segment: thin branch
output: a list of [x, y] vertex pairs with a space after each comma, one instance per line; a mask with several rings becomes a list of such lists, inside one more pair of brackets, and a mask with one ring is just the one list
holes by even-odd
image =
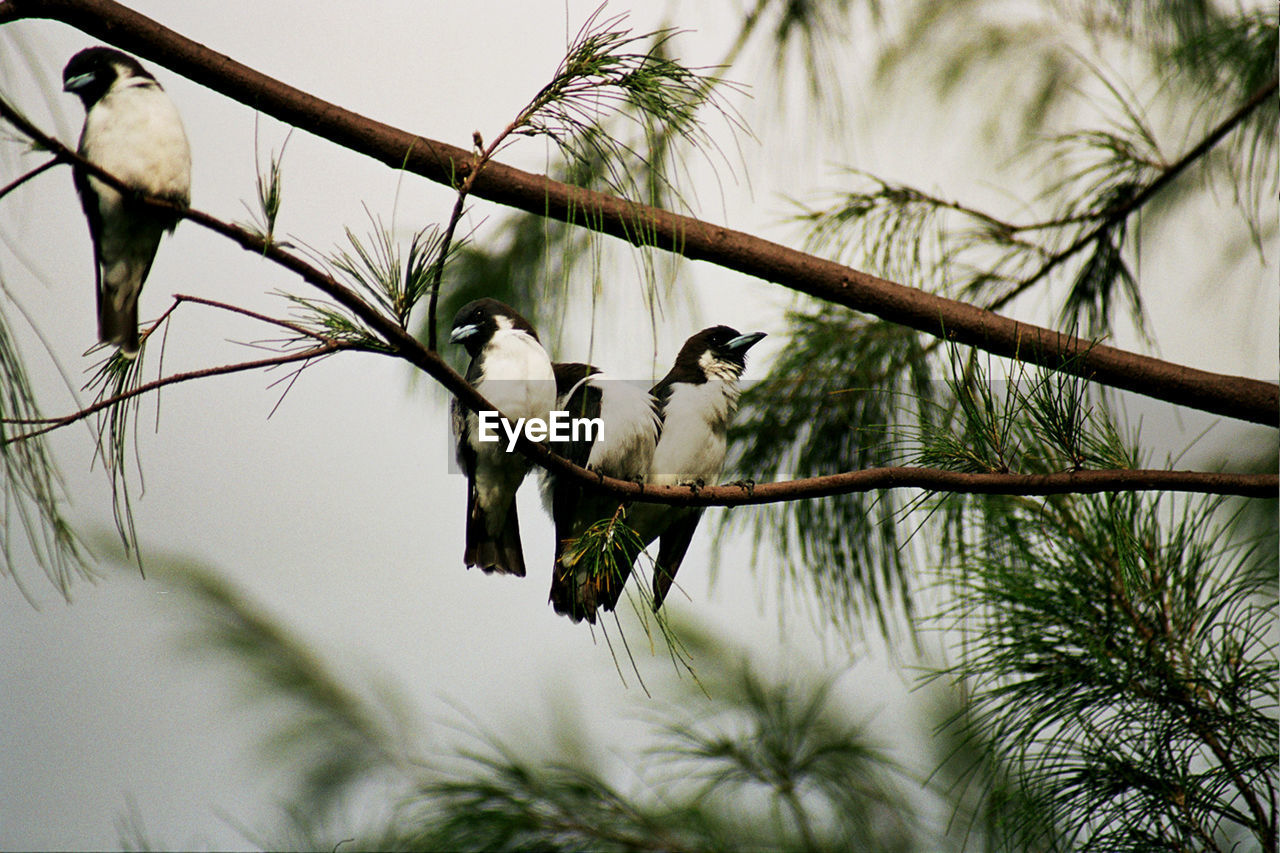
[[474, 186], [477, 177], [504, 141], [515, 129], [517, 121], [512, 121], [486, 148], [482, 144], [482, 138], [477, 130], [474, 137], [476, 149], [468, 170], [457, 188], [457, 196], [443, 238], [433, 275], [428, 302], [427, 328], [428, 332], [428, 350], [437, 351], [437, 305], [444, 268], [457, 227], [463, 213], [466, 199]]
[[329, 339], [300, 325], [288, 321], [262, 314], [240, 306], [191, 295], [175, 294], [174, 298], [176, 303], [186, 302], [200, 304], [239, 314], [292, 331], [301, 336], [307, 337], [322, 343], [333, 343]]
[[466, 197], [469, 193], [476, 172], [472, 172], [459, 188], [454, 206], [444, 234], [442, 244], [434, 271], [428, 301], [427, 327], [428, 333], [428, 350], [437, 351], [437, 307], [444, 267], [447, 259], [448, 251], [464, 209]]
[[987, 305], [987, 310], [994, 311], [999, 310], [1045, 277], [1059, 265], [1085, 248], [1094, 244], [1101, 234], [1142, 207], [1190, 166], [1203, 157], [1259, 107], [1275, 96], [1280, 85], [1280, 80], [1273, 80], [1259, 89], [1242, 105], [1176, 161], [1168, 166], [1155, 178], [1137, 193], [1098, 216], [1099, 224], [1064, 249], [1050, 256], [1038, 270], [1002, 296]]
[[[1177, 660], [1167, 660], [1170, 671], [1178, 673], [1181, 677], [1168, 680], [1160, 692], [1152, 691], [1136, 683], [1132, 687], [1138, 694], [1153, 701], [1163, 702], [1169, 697], [1182, 708], [1188, 719], [1189, 727], [1195, 735], [1213, 754], [1252, 813], [1258, 834], [1262, 837], [1265, 849], [1274, 851], [1277, 847], [1275, 825], [1269, 818], [1254, 789], [1245, 779], [1231, 754], [1214, 732], [1212, 724], [1205, 720], [1205, 708], [1196, 700], [1203, 697], [1210, 707], [1208, 712], [1217, 718], [1223, 713], [1193, 671], [1181, 672]], [[1127, 593], [1118, 560], [1112, 560], [1112, 596], [1136, 632], [1150, 645], [1156, 638], [1156, 632], [1140, 614]], [[1177, 647], [1182, 653], [1182, 661], [1186, 663], [1186, 652], [1181, 643], [1185, 638], [1181, 633], [1173, 631], [1166, 610], [1157, 647], [1170, 651]], [[1188, 816], [1189, 823], [1204, 836], [1204, 830]]]
[[3, 421], [15, 424], [43, 424], [40, 428], [6, 438], [2, 443], [7, 445], [31, 439], [85, 419], [100, 411], [110, 408], [124, 401], [159, 389], [166, 386], [188, 381], [272, 367], [322, 357], [341, 350], [354, 348], [345, 344], [334, 342], [317, 346], [304, 351], [279, 355], [255, 360], [194, 370], [156, 379], [116, 395], [102, 399], [74, 413], [61, 417], [36, 420], [16, 419]]
[[[1280, 389], [1274, 384], [1244, 377], [1215, 374], [1075, 338], [899, 284], [747, 234], [521, 171], [492, 161], [476, 179], [471, 191], [474, 196], [700, 260], [704, 260], [905, 326], [998, 355], [1070, 372], [1100, 383], [1201, 410], [1273, 426], [1280, 425]], [[0, 24], [22, 18], [53, 18], [164, 66], [241, 103], [388, 165], [452, 187], [471, 170], [472, 152], [376, 122], [256, 72], [110, 0], [9, 0], [0, 3]]]
[[28, 181], [61, 162], [61, 157], [54, 157], [23, 175], [15, 179], [1, 189], [0, 187], [0, 199], [2, 199], [12, 191]]
[[1277, 847], [1277, 834], [1274, 820], [1268, 815], [1258, 798], [1257, 793], [1244, 778], [1231, 755], [1214, 733], [1211, 727], [1202, 720], [1200, 709], [1188, 698], [1183, 704], [1192, 716], [1191, 727], [1198, 737], [1209, 747], [1248, 806], [1256, 823], [1257, 832], [1261, 836], [1265, 849], [1275, 851]]

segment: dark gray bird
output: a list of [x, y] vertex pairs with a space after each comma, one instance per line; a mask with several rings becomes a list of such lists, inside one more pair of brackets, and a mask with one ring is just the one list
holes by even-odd
[[[76, 94], [84, 104], [86, 116], [78, 153], [140, 193], [163, 198], [185, 207], [190, 201], [191, 167], [190, 148], [179, 114], [157, 81], [134, 58], [108, 47], [92, 47], [76, 53], [63, 70], [64, 90]], [[77, 169], [73, 177], [89, 226], [94, 249], [100, 341], [117, 345], [125, 356], [134, 356], [138, 350], [138, 299], [164, 231], [173, 231], [179, 217], [157, 210]]]
[[[611, 378], [592, 365], [577, 363], [553, 364], [557, 385], [557, 408], [575, 419], [599, 419], [601, 431], [587, 439], [585, 428], [577, 441], [553, 442], [551, 448], [572, 461], [602, 475], [638, 482], [646, 480], [658, 440], [660, 424], [656, 400], [644, 389], [626, 381]], [[549, 505], [555, 528], [555, 558], [549, 599], [556, 611], [576, 621], [586, 620], [595, 624], [597, 609], [613, 610], [641, 547], [618, 537], [609, 552], [615, 556], [614, 570], [586, 558], [582, 549], [565, 548], [595, 524], [617, 518], [621, 504], [617, 499], [584, 488], [577, 482], [548, 472], [544, 480], [544, 499]]]
[[[765, 336], [763, 332], [743, 334], [727, 326], [714, 326], [698, 332], [685, 342], [668, 374], [650, 390], [661, 406], [662, 429], [646, 482], [656, 485], [709, 485], [717, 482], [725, 459], [727, 427], [736, 410], [739, 393], [738, 380], [745, 369], [745, 352]], [[681, 565], [704, 509], [666, 506], [657, 504], [636, 504], [630, 523], [647, 545], [656, 538], [659, 543], [652, 580], [654, 612], [660, 608]]]
[[[464, 305], [453, 321], [450, 342], [461, 343], [472, 358], [465, 378], [515, 426], [517, 419], [537, 418], [547, 421], [557, 399], [551, 362], [531, 325], [515, 310], [497, 300], [485, 298]], [[480, 415], [464, 408], [455, 399], [451, 407], [458, 462], [468, 479], [465, 560], [467, 567], [478, 566], [484, 571], [525, 576], [515, 495], [529, 468], [530, 462], [510, 444], [504, 429], [497, 429], [497, 441], [484, 441]]]

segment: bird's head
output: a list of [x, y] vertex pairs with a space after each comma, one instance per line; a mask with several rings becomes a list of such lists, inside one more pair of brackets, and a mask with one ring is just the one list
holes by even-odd
[[451, 327], [450, 342], [462, 344], [469, 354], [474, 358], [498, 331], [506, 329], [522, 330], [537, 341], [537, 335], [532, 326], [516, 311], [500, 301], [489, 298], [481, 298], [465, 305], [457, 312]]
[[718, 379], [737, 379], [745, 369], [745, 354], [753, 345], [766, 336], [764, 332], [741, 333], [730, 327], [721, 325], [704, 329], [688, 339], [677, 356], [676, 365], [683, 373], [701, 376], [703, 380]]
[[139, 78], [154, 81], [154, 77], [133, 58], [119, 51], [105, 47], [92, 47], [79, 52], [70, 59], [63, 71], [64, 90], [79, 96], [87, 110], [99, 101], [112, 87], [118, 79]]

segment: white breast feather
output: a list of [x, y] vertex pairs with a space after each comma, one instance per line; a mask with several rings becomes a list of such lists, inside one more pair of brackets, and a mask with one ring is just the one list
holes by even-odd
[[698, 385], [681, 383], [674, 385], [664, 408], [662, 431], [651, 468], [649, 482], [660, 485], [690, 484], [700, 480], [705, 484], [713, 484], [718, 480], [726, 453], [725, 430], [736, 406], [739, 392], [736, 382], [712, 380]]
[[554, 375], [549, 357], [537, 340], [524, 331], [513, 329], [501, 329], [493, 334], [483, 353], [484, 378], [476, 385], [477, 390], [509, 418], [535, 418], [547, 419], [556, 402]]
[[[139, 77], [119, 80], [87, 113], [80, 153], [126, 183], [147, 193], [189, 202], [191, 179], [191, 161], [189, 145], [180, 116], [168, 96], [151, 81]], [[103, 195], [115, 195], [114, 191], [90, 177], [96, 191]]]
[[[509, 418], [547, 418], [555, 403], [555, 382], [549, 357], [536, 339], [523, 331], [510, 328], [508, 324], [494, 333], [483, 353], [484, 379], [476, 384], [476, 389]], [[508, 438], [500, 425], [497, 429], [498, 442], [478, 442], [478, 418], [474, 412], [468, 412], [466, 420], [467, 441], [476, 452], [475, 482], [478, 500], [481, 506], [505, 516], [505, 507], [529, 469], [529, 462], [517, 451], [507, 452]]]

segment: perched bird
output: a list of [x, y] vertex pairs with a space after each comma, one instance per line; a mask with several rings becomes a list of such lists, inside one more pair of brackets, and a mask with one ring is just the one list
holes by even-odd
[[[191, 163], [189, 144], [177, 110], [154, 77], [132, 57], [104, 46], [79, 51], [63, 70], [64, 90], [80, 97], [87, 112], [78, 153], [141, 194], [163, 198], [185, 207], [190, 201]], [[123, 193], [76, 168], [73, 179], [88, 221], [94, 249], [100, 341], [117, 345], [125, 356], [134, 356], [138, 349], [138, 299], [164, 231], [173, 231], [179, 217], [151, 207], [129, 193]]]
[[[557, 398], [551, 362], [531, 325], [518, 312], [497, 300], [485, 298], [466, 304], [453, 320], [450, 342], [461, 343], [472, 358], [465, 378], [508, 419], [513, 428], [520, 418], [548, 420]], [[467, 567], [477, 566], [487, 573], [494, 572], [525, 576], [525, 569], [514, 497], [530, 466], [528, 460], [509, 442], [503, 428], [497, 431], [497, 441], [484, 441], [479, 415], [452, 401], [452, 418], [458, 461], [468, 479], [465, 560]]]
[[[656, 401], [648, 391], [623, 380], [612, 379], [591, 364], [557, 363], [553, 365], [557, 386], [557, 408], [574, 419], [599, 421], [599, 433], [588, 433], [585, 425], [576, 439], [551, 443], [551, 449], [583, 467], [609, 477], [640, 482], [647, 478], [658, 440], [660, 424]], [[548, 472], [544, 479], [544, 500], [549, 506], [555, 526], [555, 558], [549, 599], [557, 613], [595, 624], [597, 609], [613, 610], [642, 546], [604, 529], [610, 538], [612, 564], [586, 560], [583, 548], [566, 548], [566, 544], [579, 539], [594, 524], [616, 520], [622, 505], [616, 498], [589, 490], [574, 480]]]
[[[743, 334], [725, 325], [704, 329], [690, 337], [680, 350], [671, 371], [650, 390], [660, 405], [662, 421], [661, 433], [646, 482], [656, 485], [708, 485], [717, 482], [726, 456], [726, 429], [736, 410], [739, 393], [738, 380], [745, 369], [745, 353], [766, 334], [762, 332]], [[680, 566], [704, 509], [653, 504], [636, 504], [631, 524], [647, 545], [657, 538], [659, 545], [652, 579], [654, 612], [660, 608]]]

